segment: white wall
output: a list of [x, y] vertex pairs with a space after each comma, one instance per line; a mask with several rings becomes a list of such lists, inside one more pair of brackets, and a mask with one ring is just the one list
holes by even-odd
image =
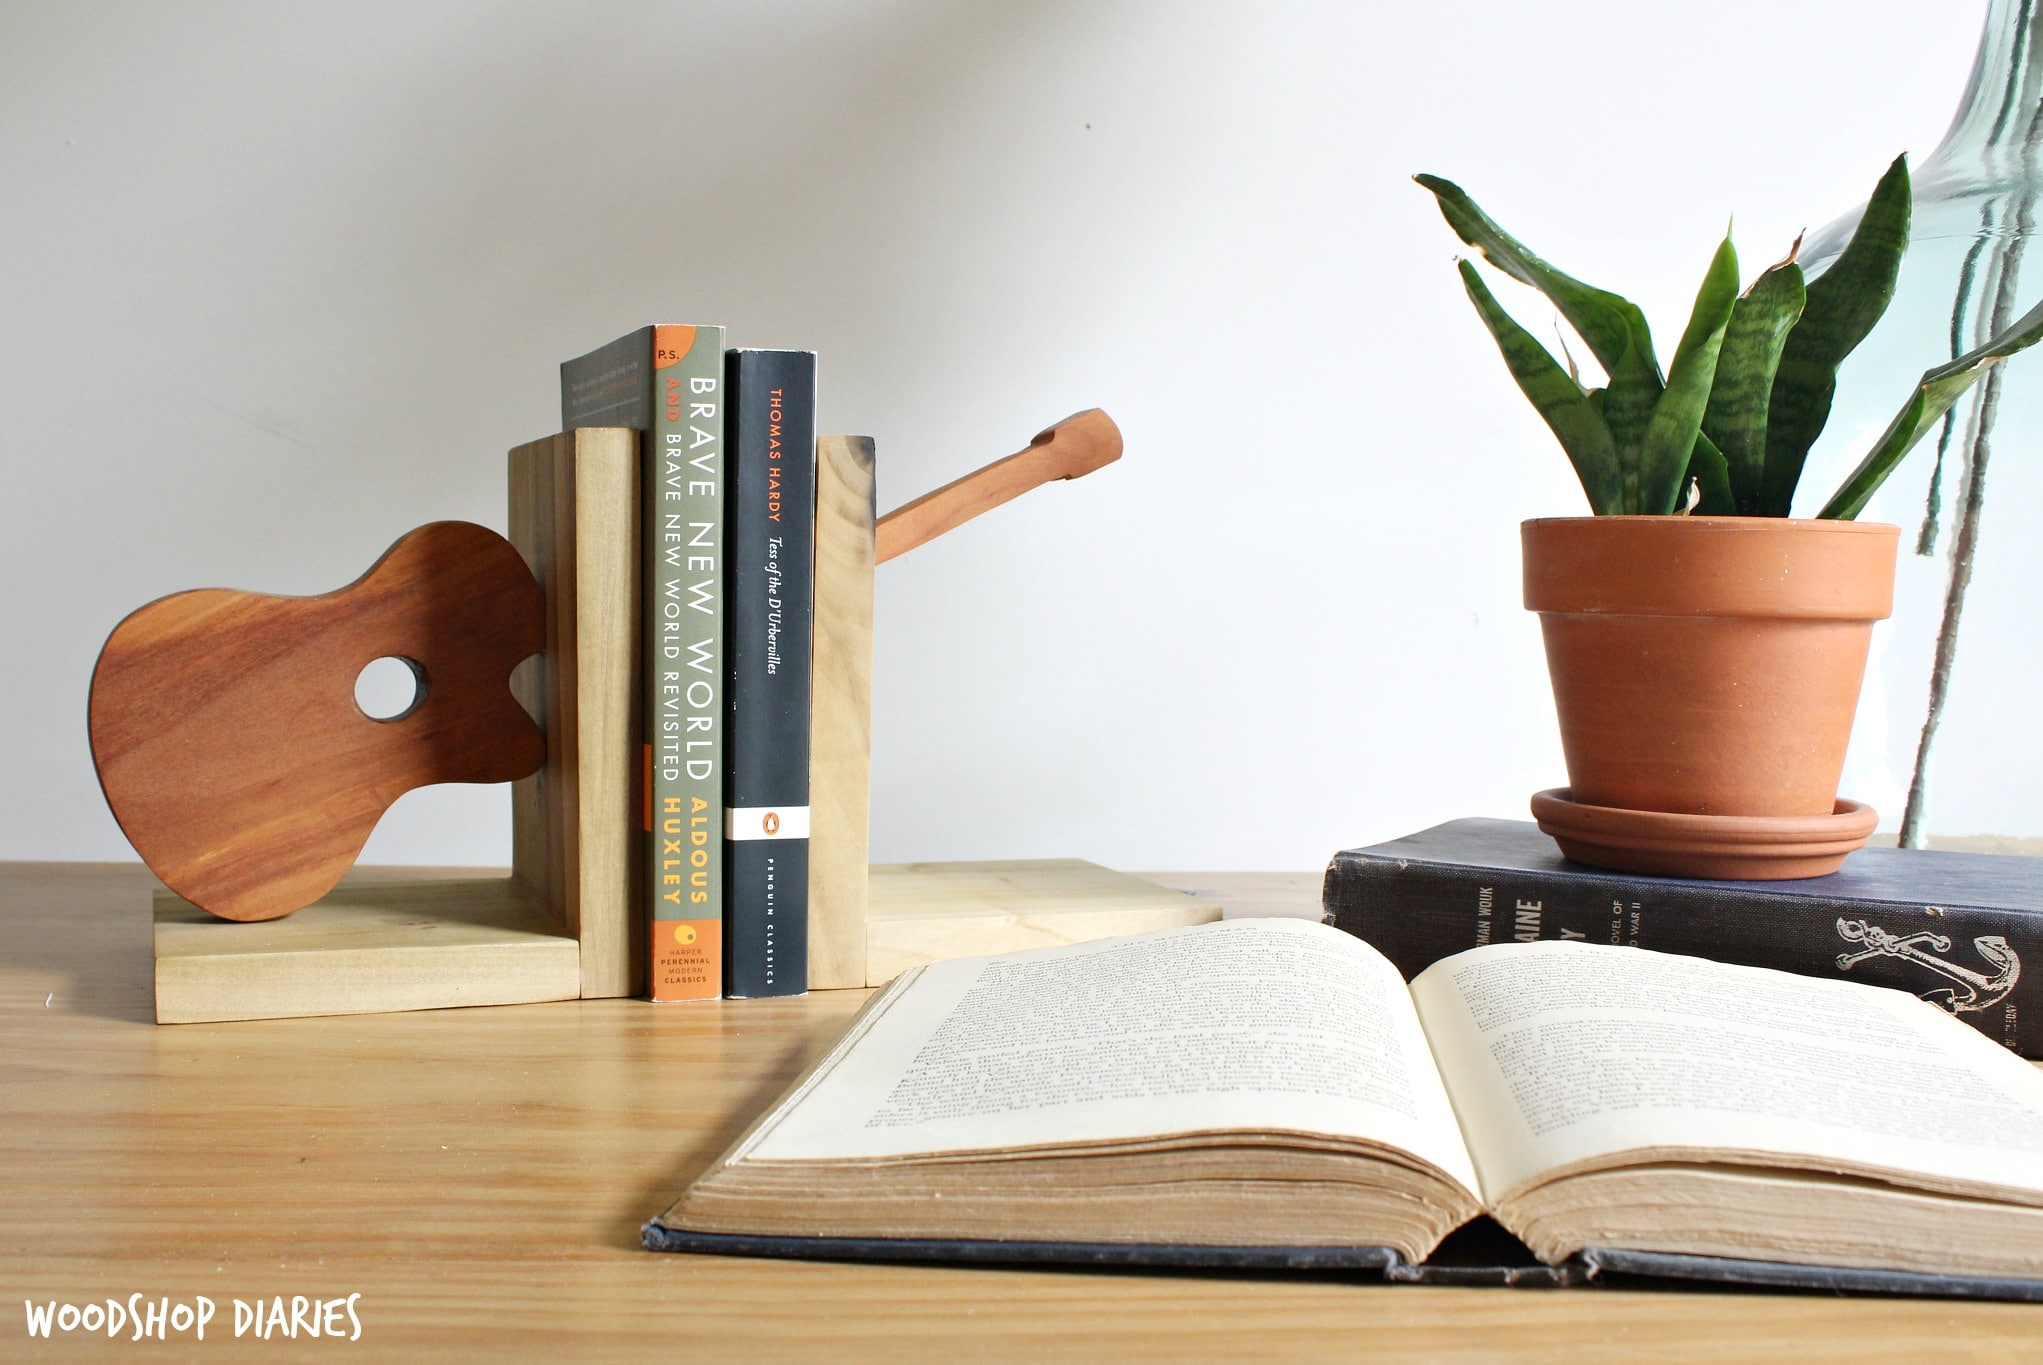
[[[873, 851], [882, 859], [1075, 854], [1126, 867], [1317, 867], [1332, 849], [1464, 814], [1521, 815], [1527, 792], [1564, 780], [1534, 624], [1517, 605], [1517, 522], [1582, 509], [1564, 460], [1506, 378], [1452, 276], [1453, 241], [1411, 172], [1448, 173], [1558, 262], [1636, 296], [1671, 339], [1728, 213], [1752, 268], [1862, 197], [1894, 151], [1934, 146], [1954, 107], [1975, 47], [1981, 0], [1783, 0], [1364, 3], [375, 4], [11, 5], [0, 9], [0, 316], [6, 664], [0, 698], [13, 720], [0, 786], [0, 858], [129, 857], [92, 778], [83, 716], [93, 656], [117, 619], [153, 596], [200, 585], [315, 593], [346, 583], [406, 528], [450, 516], [503, 526], [503, 450], [556, 426], [555, 363], [646, 320], [724, 321], [735, 343], [819, 349], [826, 428], [877, 436], [883, 510], [1017, 446], [1049, 419], [1100, 404], [1126, 431], [1125, 460], [1082, 483], [1048, 488], [880, 570]], [[500, 864], [509, 856], [504, 791], [447, 788], [406, 798], [371, 841], [370, 860]], [[2037, 766], [2035, 727], [1944, 757], [1938, 780], [1951, 791]], [[2001, 833], [2043, 833], [2034, 785], [1995, 815]]]

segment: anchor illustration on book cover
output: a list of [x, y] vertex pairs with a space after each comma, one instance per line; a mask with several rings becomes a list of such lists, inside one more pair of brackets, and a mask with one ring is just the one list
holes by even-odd
[[1868, 921], [1837, 919], [1836, 930], [1846, 942], [1865, 944], [1861, 950], [1836, 957], [1838, 969], [1848, 971], [1857, 964], [1876, 957], [1894, 957], [1917, 963], [1947, 979], [1952, 984], [1921, 992], [1924, 998], [1954, 1014], [1980, 1011], [2002, 1002], [2013, 990], [2020, 976], [2021, 961], [2002, 935], [1986, 935], [1972, 939], [1974, 950], [1994, 971], [1991, 976], [1937, 956], [1951, 951], [1952, 941], [1948, 935], [1927, 931], [1898, 936]]

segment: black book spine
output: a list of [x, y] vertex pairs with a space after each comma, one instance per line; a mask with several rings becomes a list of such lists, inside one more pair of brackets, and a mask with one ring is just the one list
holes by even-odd
[[1351, 850], [1334, 855], [1323, 884], [1323, 909], [1328, 922], [1373, 944], [1409, 979], [1443, 957], [1491, 942], [1579, 939], [1897, 988], [1922, 996], [2026, 1058], [2043, 1057], [2043, 974], [2021, 974], [2021, 960], [2043, 961], [2043, 914], [2008, 908], [1770, 892], [1765, 884], [1688, 883], [1580, 868], [1533, 869], [1436, 862]]
[[815, 501], [815, 355], [809, 351], [730, 351], [727, 374], [732, 424], [727, 643], [728, 660], [725, 977], [727, 994], [742, 997], [801, 995], [807, 989], [808, 833]]

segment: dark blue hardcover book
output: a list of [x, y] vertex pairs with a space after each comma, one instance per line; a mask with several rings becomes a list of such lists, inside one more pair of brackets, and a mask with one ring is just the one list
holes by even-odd
[[1390, 842], [1335, 853], [1324, 878], [1323, 909], [1326, 921], [1375, 945], [1409, 978], [1443, 957], [1493, 941], [1567, 939], [1624, 945], [1898, 988], [1925, 997], [2026, 1058], [2043, 1057], [2043, 973], [2023, 974], [2023, 962], [2043, 963], [2043, 859], [1991, 854], [1873, 848], [1853, 852], [1839, 872], [1819, 878], [1764, 882], [1690, 880], [1608, 871], [1572, 862], [1531, 822], [1463, 818]]
[[815, 513], [816, 357], [807, 351], [733, 350], [728, 353], [727, 382], [731, 428], [727, 648], [725, 887], [725, 986], [733, 997], [800, 995], [807, 990], [809, 787]]

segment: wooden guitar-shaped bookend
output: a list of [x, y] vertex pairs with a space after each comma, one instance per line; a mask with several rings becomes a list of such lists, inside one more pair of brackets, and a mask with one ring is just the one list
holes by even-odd
[[[880, 937], [869, 931], [873, 909], [869, 894], [871, 727], [874, 568], [1046, 482], [1081, 477], [1118, 460], [1124, 443], [1116, 423], [1101, 409], [1087, 409], [1044, 429], [1023, 450], [977, 469], [876, 519], [873, 440], [863, 436], [825, 436], [819, 441], [810, 801], [808, 981], [812, 989], [881, 985], [892, 976]], [[922, 907], [917, 926], [944, 935], [948, 927]], [[956, 937], [977, 952], [970, 924]], [[993, 917], [1011, 925], [1017, 917], [1003, 912]], [[1144, 922], [1130, 932], [1159, 926]]]
[[[118, 624], [102, 651], [92, 681], [88, 727], [100, 783], [119, 824], [147, 865], [176, 893], [224, 920], [272, 920], [310, 904], [336, 886], [385, 810], [408, 790], [442, 782], [497, 783], [528, 776], [545, 761], [545, 736], [509, 690], [511, 670], [544, 645], [545, 605], [533, 573], [509, 542], [479, 525], [440, 521], [405, 534], [354, 584], [318, 597], [287, 597], [217, 589], [182, 592], [146, 605]], [[356, 679], [369, 663], [391, 656], [410, 664], [420, 683], [411, 708], [387, 720], [371, 719], [355, 702]]]

